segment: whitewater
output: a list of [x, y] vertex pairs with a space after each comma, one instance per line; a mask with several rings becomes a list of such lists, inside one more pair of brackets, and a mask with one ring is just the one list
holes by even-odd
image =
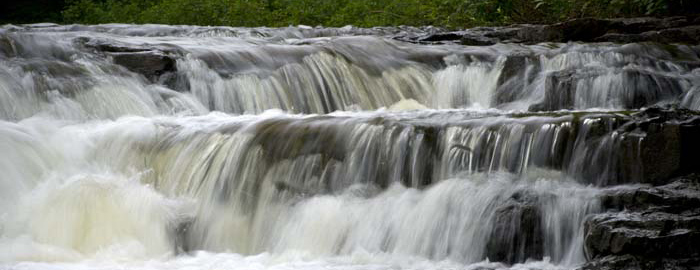
[[[0, 28], [0, 246], [0, 269], [571, 269], [585, 264], [583, 223], [589, 215], [603, 211], [599, 196], [602, 190], [646, 175], [639, 155], [644, 136], [615, 132], [636, 111], [650, 106], [669, 105], [699, 110], [700, 70], [688, 62], [697, 61], [700, 47], [684, 45], [585, 43], [481, 46], [413, 44], [391, 39], [387, 29], [329, 28], [241, 28], [147, 25], [39, 25], [7, 26]], [[561, 96], [553, 88], [567, 90]]]

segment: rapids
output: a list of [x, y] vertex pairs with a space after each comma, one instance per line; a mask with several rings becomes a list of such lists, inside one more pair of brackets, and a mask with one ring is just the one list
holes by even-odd
[[645, 134], [618, 132], [642, 108], [661, 105], [700, 110], [700, 47], [684, 45], [583, 43], [523, 45], [503, 44], [481, 47], [405, 43], [390, 38], [399, 32], [423, 31], [416, 28], [239, 28], [149, 25], [101, 25], [95, 26], [41, 24], [0, 27], [0, 248], [0, 269], [572, 269], [587, 261], [583, 253], [583, 223], [588, 215], [602, 211], [598, 194], [607, 187], [649, 177], [642, 150]]

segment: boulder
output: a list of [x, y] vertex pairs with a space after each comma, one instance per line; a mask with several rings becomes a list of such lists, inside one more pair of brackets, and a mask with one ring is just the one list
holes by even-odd
[[15, 47], [14, 40], [10, 38], [9, 34], [6, 30], [2, 29], [4, 30], [0, 30], [0, 56], [9, 57], [7, 58], [16, 56], [16, 51]]
[[159, 76], [168, 72], [172, 72], [176, 71], [176, 60], [172, 57], [156, 51], [145, 51], [141, 52], [130, 52], [110, 53], [115, 64], [123, 66], [133, 72], [141, 74], [147, 78], [156, 81]]
[[[622, 170], [628, 172], [628, 178], [642, 175], [638, 182], [651, 184], [657, 186], [666, 184], [675, 177], [686, 174], [700, 171], [695, 163], [697, 159], [694, 155], [700, 150], [700, 146], [697, 139], [700, 134], [700, 118], [696, 113], [688, 110], [664, 110], [657, 108], [652, 108], [633, 115], [634, 120], [619, 128], [619, 133], [625, 132], [636, 136], [625, 136], [621, 138], [621, 149], [630, 149], [629, 155], [621, 156], [620, 164], [627, 167]], [[641, 170], [640, 174], [631, 174], [636, 170]]]
[[494, 227], [490, 235], [486, 250], [486, 256], [492, 261], [497, 261], [511, 264], [525, 261], [528, 259], [542, 259], [544, 251], [544, 234], [542, 222], [542, 213], [537, 204], [538, 197], [533, 194], [529, 194], [521, 192], [517, 192], [509, 199], [507, 203], [497, 209], [493, 221]]
[[574, 109], [578, 81], [585, 77], [593, 77], [577, 69], [571, 69], [573, 70], [568, 70], [553, 72], [547, 75], [545, 82], [545, 94], [544, 101], [530, 106], [528, 110], [531, 111], [551, 111], [565, 109]]
[[122, 66], [133, 72], [141, 74], [153, 82], [163, 82], [173, 80], [170, 78], [160, 78], [161, 75], [176, 71], [176, 57], [180, 54], [178, 48], [171, 46], [166, 46], [143, 44], [132, 44], [109, 39], [104, 39], [85, 37], [78, 37], [72, 42], [96, 53], [112, 57], [115, 64]]

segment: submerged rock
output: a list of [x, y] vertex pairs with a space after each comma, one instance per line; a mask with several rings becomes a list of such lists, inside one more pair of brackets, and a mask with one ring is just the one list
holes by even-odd
[[492, 231], [486, 248], [487, 256], [491, 261], [505, 262], [511, 264], [525, 261], [528, 259], [542, 259], [544, 251], [544, 228], [542, 224], [542, 214], [540, 209], [537, 204], [538, 196], [520, 192], [513, 195], [508, 202], [497, 209], [493, 223], [495, 226]]
[[516, 54], [507, 56], [500, 74], [498, 78], [495, 99], [495, 104], [502, 104], [516, 101], [521, 98], [526, 91], [526, 87], [532, 83], [537, 76], [538, 73], [541, 72], [541, 63], [536, 55], [532, 54]]
[[[548, 111], [566, 109], [577, 109], [600, 105], [607, 107], [614, 107], [631, 109], [645, 107], [665, 101], [670, 101], [682, 94], [683, 89], [678, 79], [669, 77], [661, 74], [652, 73], [645, 71], [628, 69], [612, 72], [605, 69], [590, 68], [570, 69], [548, 73], [545, 84], [545, 96], [543, 102], [531, 105], [529, 111]], [[595, 91], [600, 89], [600, 85], [607, 85], [607, 91]], [[609, 99], [610, 94], [620, 97], [616, 99]], [[621, 78], [618, 80], [612, 79]]]

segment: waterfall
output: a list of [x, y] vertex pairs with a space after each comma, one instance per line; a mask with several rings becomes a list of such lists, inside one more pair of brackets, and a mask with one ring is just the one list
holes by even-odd
[[278, 268], [482, 269], [570, 269], [584, 263], [584, 221], [591, 214], [603, 211], [600, 193], [610, 186], [654, 181], [683, 169], [669, 166], [657, 168], [659, 151], [681, 150], [675, 141], [686, 139], [682, 124], [656, 125], [657, 118], [644, 118], [643, 107], [674, 106], [696, 110], [700, 76], [697, 65], [700, 47], [685, 45], [582, 43], [525, 45], [503, 44], [482, 47], [412, 44], [390, 39], [380, 29], [336, 28], [243, 28], [112, 24], [108, 25], [4, 25], [0, 30], [0, 191], [0, 267], [21, 268], [212, 268]]

